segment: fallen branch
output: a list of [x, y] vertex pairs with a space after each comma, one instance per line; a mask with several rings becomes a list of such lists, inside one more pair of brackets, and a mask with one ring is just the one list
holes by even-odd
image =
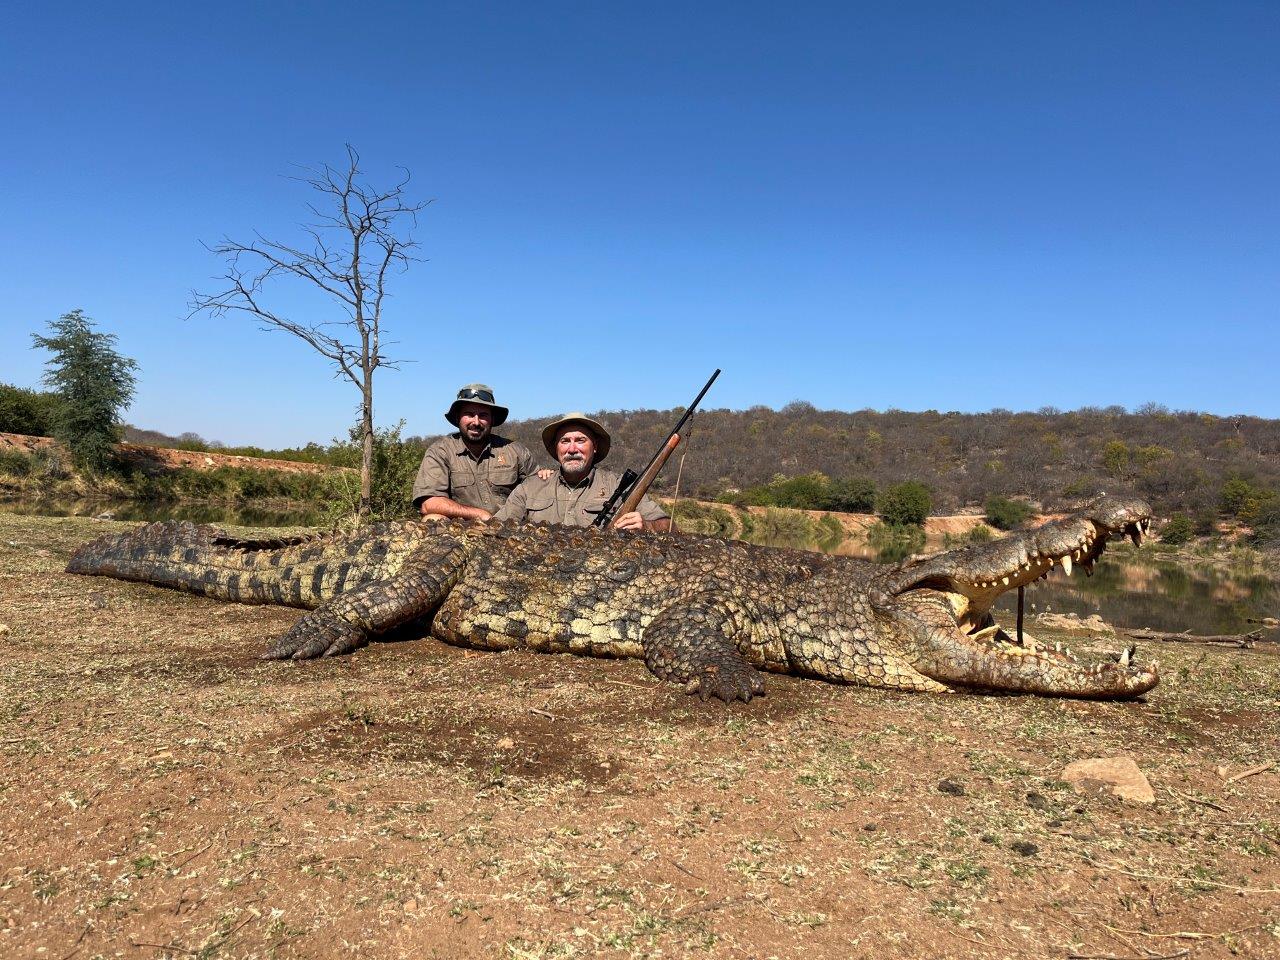
[[1226, 778], [1225, 782], [1229, 784], [1270, 770], [1276, 766], [1275, 761], [1269, 761], [1246, 769], [1236, 774]]
[[1188, 632], [1181, 633], [1146, 630], [1126, 631], [1126, 636], [1136, 640], [1153, 640], [1230, 647], [1248, 649], [1253, 647], [1255, 643], [1263, 641], [1262, 631], [1258, 630], [1243, 634], [1229, 635], [1194, 635]]

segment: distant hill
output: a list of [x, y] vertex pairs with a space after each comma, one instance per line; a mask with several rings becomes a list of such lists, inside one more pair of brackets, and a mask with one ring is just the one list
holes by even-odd
[[[696, 414], [684, 453], [681, 493], [713, 498], [723, 492], [817, 471], [832, 479], [867, 478], [879, 488], [907, 480], [919, 480], [931, 487], [934, 513], [946, 513], [981, 504], [991, 495], [1029, 499], [1050, 511], [1102, 492], [1136, 492], [1149, 498], [1160, 513], [1214, 511], [1229, 477], [1243, 477], [1256, 487], [1280, 492], [1280, 421], [1246, 416], [1226, 417], [1147, 406], [1132, 414], [1119, 407], [1016, 413], [1000, 410], [983, 413], [819, 410], [799, 400], [779, 410], [759, 406], [744, 411], [708, 410]], [[610, 466], [642, 468], [681, 411], [625, 410], [593, 413], [613, 432]], [[538, 436], [547, 419], [510, 421], [499, 432], [528, 444], [540, 458], [547, 459]], [[126, 440], [169, 447], [201, 440], [191, 433], [176, 437], [129, 427]], [[288, 459], [325, 459], [326, 447], [315, 445], [285, 453]], [[676, 454], [659, 483], [669, 493], [675, 485], [680, 454]], [[432, 436], [407, 439], [424, 445]]]
[[[1214, 510], [1226, 479], [1240, 475], [1260, 487], [1280, 491], [1280, 420], [1174, 412], [1153, 405], [1131, 414], [1118, 407], [1020, 413], [998, 410], [982, 414], [862, 410], [853, 412], [819, 410], [801, 401], [777, 410], [761, 406], [742, 411], [710, 410], [696, 414], [685, 453], [681, 492], [712, 497], [728, 489], [766, 483], [778, 475], [795, 476], [817, 471], [831, 478], [864, 477], [881, 487], [907, 480], [920, 480], [932, 488], [935, 513], [983, 503], [991, 495], [1027, 498], [1053, 510], [1100, 492], [1136, 492], [1148, 497], [1161, 512]], [[613, 433], [612, 466], [642, 468], [680, 411], [604, 411], [595, 414]], [[539, 421], [510, 421], [500, 431], [542, 453]], [[667, 491], [675, 484], [678, 453], [661, 478]]]

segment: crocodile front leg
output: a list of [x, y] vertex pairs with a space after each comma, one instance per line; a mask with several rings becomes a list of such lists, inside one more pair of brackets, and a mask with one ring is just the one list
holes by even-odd
[[387, 579], [373, 582], [332, 599], [306, 614], [262, 655], [261, 659], [307, 659], [347, 654], [367, 645], [371, 638], [429, 613], [439, 605], [458, 580], [466, 555], [463, 544], [455, 540], [430, 543], [407, 557], [398, 574]]
[[650, 622], [642, 637], [646, 665], [658, 678], [682, 684], [688, 693], [697, 693], [704, 702], [713, 696], [727, 703], [739, 700], [748, 701], [764, 692], [764, 678], [748, 663], [739, 650], [736, 641], [744, 632], [733, 610], [715, 597], [699, 597], [669, 606]]

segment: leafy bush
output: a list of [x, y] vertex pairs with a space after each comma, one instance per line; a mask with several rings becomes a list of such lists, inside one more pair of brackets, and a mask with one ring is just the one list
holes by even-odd
[[876, 497], [876, 486], [870, 479], [860, 477], [831, 480], [823, 509], [839, 512], [854, 513], [872, 513], [875, 507]]
[[33, 471], [33, 462], [30, 456], [20, 450], [0, 449], [0, 474], [16, 477], [22, 477], [29, 476]]
[[55, 394], [28, 389], [0, 383], [0, 432], [39, 436], [51, 436], [60, 401]]
[[1261, 503], [1252, 521], [1253, 533], [1249, 540], [1256, 545], [1263, 546], [1280, 546], [1280, 497], [1273, 497]]
[[[404, 518], [412, 514], [412, 486], [422, 460], [423, 448], [416, 440], [402, 440], [401, 435], [404, 425], [403, 419], [394, 427], [375, 431], [371, 479], [370, 520]], [[333, 503], [333, 519], [354, 515], [359, 505], [359, 478], [341, 474], [340, 489]], [[358, 424], [350, 429], [348, 441], [335, 441], [331, 451], [334, 461], [358, 467], [361, 461], [360, 428]]]
[[1032, 507], [1024, 502], [993, 495], [987, 499], [985, 506], [985, 514], [988, 522], [997, 529], [1008, 531], [1014, 529], [1024, 523], [1033, 513]]
[[777, 476], [767, 484], [754, 486], [721, 499], [738, 505], [774, 507], [808, 510], [823, 510], [841, 512], [871, 512], [875, 502], [875, 486], [871, 481], [857, 477], [831, 480], [819, 471], [797, 477]]
[[1162, 542], [1172, 545], [1180, 545], [1189, 541], [1195, 535], [1195, 524], [1191, 518], [1185, 514], [1179, 513], [1169, 518], [1160, 531], [1160, 538]]
[[966, 539], [969, 543], [978, 544], [990, 542], [994, 536], [991, 528], [984, 524], [979, 524], [971, 528], [966, 535]]
[[718, 507], [710, 506], [689, 500], [681, 500], [668, 508], [676, 520], [680, 531], [724, 538], [731, 538], [738, 534], [738, 525], [728, 510]]
[[887, 488], [878, 499], [878, 511], [886, 524], [892, 527], [911, 526], [922, 526], [929, 513], [932, 505], [930, 492], [926, 486], [917, 481], [906, 481]]

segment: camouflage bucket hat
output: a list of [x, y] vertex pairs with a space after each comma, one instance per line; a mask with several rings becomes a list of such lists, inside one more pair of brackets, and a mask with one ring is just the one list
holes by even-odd
[[462, 404], [471, 403], [491, 408], [493, 412], [493, 427], [498, 427], [507, 419], [509, 412], [508, 408], [496, 404], [492, 388], [485, 384], [473, 383], [465, 386], [458, 391], [456, 399], [444, 415], [447, 421], [455, 427], [459, 427], [459, 418], [458, 409]]
[[544, 427], [541, 435], [544, 446], [554, 460], [556, 456], [556, 444], [558, 432], [567, 425], [574, 424], [580, 425], [594, 436], [596, 449], [593, 465], [603, 461], [609, 452], [611, 441], [610, 434], [600, 422], [581, 412], [572, 412]]

